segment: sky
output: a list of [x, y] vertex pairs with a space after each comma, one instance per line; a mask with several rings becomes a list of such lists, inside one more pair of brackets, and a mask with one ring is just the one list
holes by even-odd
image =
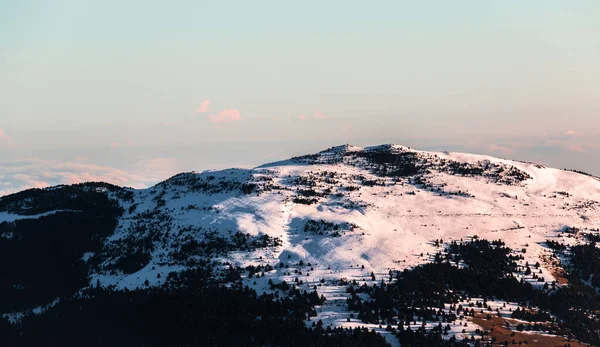
[[578, 169], [600, 176], [600, 97], [600, 3], [596, 0], [458, 1], [232, 1], [0, 0], [0, 195], [27, 188], [95, 180], [143, 188], [182, 171], [246, 167], [313, 152], [338, 144], [371, 145], [393, 142], [423, 150], [463, 151], [537, 162], [554, 167]]

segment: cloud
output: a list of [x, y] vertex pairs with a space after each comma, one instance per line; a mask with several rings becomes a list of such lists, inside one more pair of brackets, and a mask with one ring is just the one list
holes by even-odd
[[298, 118], [303, 121], [308, 120], [322, 120], [327, 119], [330, 117], [328, 115], [322, 112], [316, 111], [318, 112], [314, 112], [312, 115], [308, 114], [310, 115], [300, 114]]
[[476, 142], [466, 145], [464, 141], [450, 145], [454, 147], [463, 146], [459, 151], [470, 152], [484, 152], [494, 156], [536, 162], [552, 167], [564, 167], [575, 168], [594, 173], [600, 175], [600, 165], [592, 159], [600, 155], [600, 134], [582, 133], [571, 130], [537, 135], [506, 137], [492, 140], [481, 137], [476, 137]]
[[239, 110], [235, 109], [225, 109], [220, 111], [216, 114], [213, 114], [209, 116], [210, 120], [215, 123], [232, 122], [238, 121], [241, 119], [241, 115]]
[[564, 148], [568, 150], [568, 151], [581, 153], [586, 152], [586, 149], [584, 144], [566, 144], [565, 143]]
[[114, 142], [110, 144], [110, 147], [114, 149], [119, 148], [121, 146], [119, 142]]
[[84, 159], [67, 162], [37, 159], [31, 159], [8, 162], [0, 162], [0, 196], [31, 188], [42, 188], [62, 184], [73, 184], [92, 181], [101, 181], [123, 186], [138, 188], [145, 188], [170, 177], [182, 171], [182, 167], [177, 159], [169, 158], [154, 158], [136, 162], [126, 169], [121, 169], [91, 164]]
[[316, 119], [327, 119], [328, 117], [327, 115], [321, 112], [315, 112], [313, 116]]
[[510, 155], [514, 153], [514, 149], [508, 146], [499, 144], [492, 144], [488, 146], [488, 151], [491, 152], [495, 152], [500, 153], [504, 155]]
[[0, 146], [4, 146], [3, 145], [10, 147], [13, 147], [14, 145], [14, 144], [11, 137], [3, 130], [5, 129], [0, 128]]
[[185, 170], [179, 159], [161, 157], [163, 158], [156, 158], [141, 160], [131, 165], [131, 171], [135, 172], [145, 178], [145, 180], [156, 181], [161, 181]]
[[545, 138], [532, 138], [524, 139], [520, 141], [516, 140], [507, 144], [502, 145], [496, 144], [492, 144], [488, 146], [488, 151], [500, 153], [506, 155], [511, 155], [517, 153], [524, 153], [533, 150], [559, 154], [559, 152], [567, 152], [584, 153], [593, 150], [598, 150], [600, 146], [598, 143], [593, 142], [593, 138], [587, 141], [572, 142], [572, 139], [566, 139], [558, 137], [554, 138]]
[[[229, 109], [223, 109], [215, 113], [208, 115], [208, 117], [212, 122], [216, 123], [233, 122], [241, 120], [241, 114], [239, 110], [234, 108]], [[198, 113], [210, 113], [210, 100], [206, 99], [201, 102], [201, 103], [198, 109]]]
[[197, 112], [200, 113], [205, 113], [209, 112], [210, 104], [210, 100], [206, 99], [207, 100], [203, 100], [200, 105]]

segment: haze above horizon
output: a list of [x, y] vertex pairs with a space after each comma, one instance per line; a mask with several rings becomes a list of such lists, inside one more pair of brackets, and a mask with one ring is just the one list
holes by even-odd
[[342, 1], [289, 3], [278, 1], [197, 1], [145, 2], [141, 1], [5, 0], [0, 5], [0, 195], [26, 188], [99, 179], [122, 185], [147, 186], [181, 171], [254, 166], [343, 144], [368, 145], [396, 143], [424, 150], [461, 151], [536, 162], [552, 167], [578, 169], [600, 176], [600, 97], [600, 4], [596, 1], [474, 1], [432, 2], [384, 1], [376, 2]]

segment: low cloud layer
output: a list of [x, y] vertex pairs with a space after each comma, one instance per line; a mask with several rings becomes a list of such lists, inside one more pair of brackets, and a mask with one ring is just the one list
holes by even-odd
[[492, 144], [488, 146], [488, 151], [494, 154], [498, 153], [499, 154], [506, 155], [510, 155], [514, 153], [514, 149], [506, 145], [498, 144]]
[[505, 139], [503, 143], [494, 143], [489, 145], [487, 149], [492, 155], [502, 154], [509, 155], [519, 152], [523, 152], [532, 149], [542, 150], [546, 149], [557, 155], [564, 153], [593, 153], [600, 150], [600, 136], [583, 135], [572, 130], [569, 130], [562, 134], [549, 134], [547, 133], [542, 136], [536, 136], [521, 138]]
[[95, 165], [82, 160], [67, 162], [37, 159], [30, 159], [11, 162], [0, 162], [0, 196], [31, 188], [42, 188], [62, 184], [72, 184], [93, 181], [101, 181], [123, 186], [127, 186], [135, 188], [146, 188], [181, 171], [181, 166], [177, 159], [167, 158], [155, 158], [134, 163], [127, 169], [120, 169], [104, 166]]
[[301, 114], [298, 118], [303, 121], [308, 120], [322, 120], [327, 119], [330, 117], [328, 115], [322, 112], [315, 112], [312, 114]]
[[216, 123], [233, 122], [238, 121], [241, 119], [241, 115], [239, 110], [235, 109], [224, 109], [215, 114], [210, 115], [209, 117], [212, 122]]

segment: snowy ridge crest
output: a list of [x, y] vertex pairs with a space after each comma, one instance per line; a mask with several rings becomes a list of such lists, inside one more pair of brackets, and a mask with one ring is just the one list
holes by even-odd
[[[164, 285], [171, 274], [214, 264], [215, 276], [226, 278], [230, 267], [261, 269], [260, 276], [245, 274], [242, 282], [259, 292], [274, 293], [273, 283], [294, 283], [303, 290], [312, 290], [316, 285], [328, 301], [317, 310], [318, 318], [329, 324], [346, 327], [348, 315], [346, 285], [353, 280], [371, 285], [378, 283], [370, 278], [388, 277], [391, 271], [401, 271], [426, 263], [448, 243], [478, 238], [490, 240], [500, 240], [512, 250], [527, 250], [514, 257], [516, 269], [539, 263], [534, 277], [519, 270], [515, 275], [539, 288], [547, 282], [561, 281], [546, 241], [559, 240], [570, 245], [581, 241], [564, 236], [575, 234], [572, 230], [596, 234], [600, 219], [600, 182], [593, 177], [534, 164], [461, 153], [424, 152], [393, 144], [360, 148], [348, 144], [254, 168], [180, 173], [148, 189], [137, 190], [102, 184], [88, 184], [24, 192], [0, 199], [0, 218], [6, 217], [6, 232], [0, 232], [0, 237], [16, 239], [15, 223], [22, 219], [48, 218], [62, 214], [109, 217], [114, 224], [109, 223], [75, 252], [88, 272], [87, 286], [130, 290]], [[49, 305], [54, 297], [37, 305]]]

